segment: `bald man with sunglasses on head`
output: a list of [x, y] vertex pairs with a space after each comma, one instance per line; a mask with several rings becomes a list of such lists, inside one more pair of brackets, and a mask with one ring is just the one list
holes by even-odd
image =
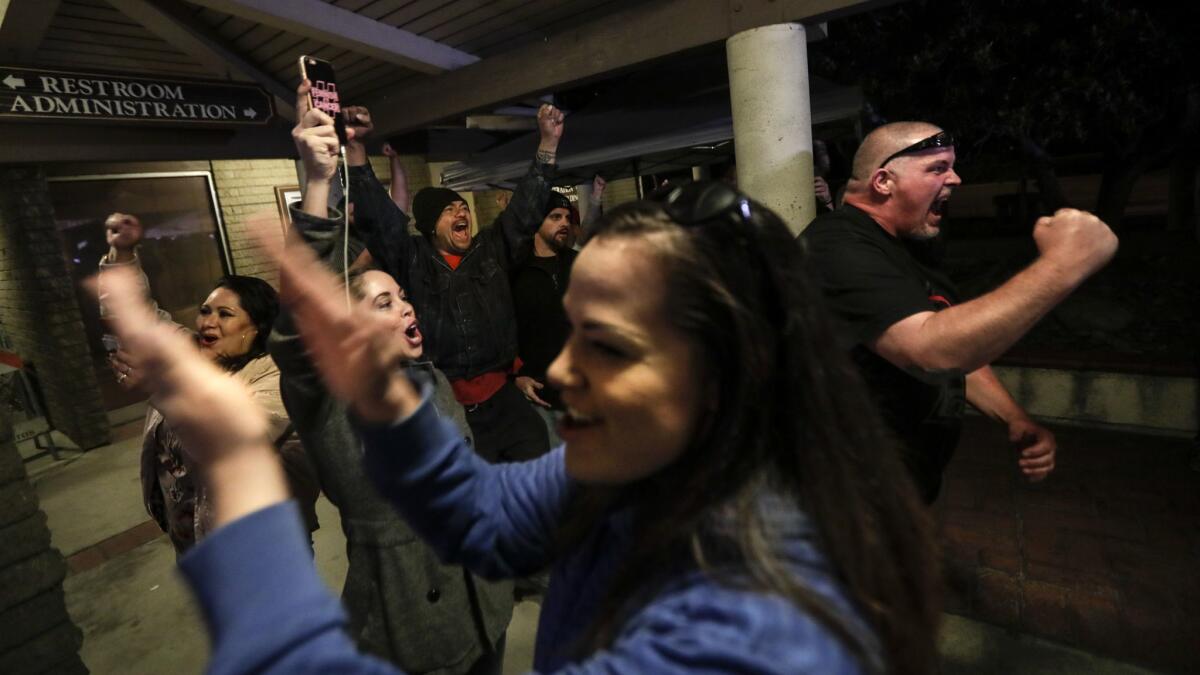
[[812, 264], [850, 352], [879, 403], [884, 419], [900, 440], [905, 462], [923, 499], [931, 504], [940, 492], [943, 471], [956, 447], [966, 402], [1007, 427], [1020, 469], [1030, 481], [1042, 481], [1055, 467], [1056, 443], [1053, 434], [1033, 421], [1002, 385], [989, 366], [1079, 285], [1108, 262], [1117, 251], [1117, 238], [1101, 220], [1083, 211], [1064, 209], [1038, 220], [1032, 233], [1040, 254], [1037, 259], [998, 288], [970, 301], [960, 302], [954, 286], [937, 265], [940, 229], [952, 192], [963, 182], [954, 169], [955, 151], [953, 136], [934, 125], [922, 122], [896, 122], [876, 128], [863, 141], [855, 156], [843, 206], [816, 219], [802, 235], [808, 246]]

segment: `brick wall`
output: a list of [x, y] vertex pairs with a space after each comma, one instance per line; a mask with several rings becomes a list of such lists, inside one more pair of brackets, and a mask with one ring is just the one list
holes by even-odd
[[[295, 162], [288, 159], [256, 159], [252, 160], [215, 160], [211, 162], [211, 170], [231, 253], [235, 274], [260, 277], [273, 284], [277, 284], [277, 272], [274, 265], [266, 257], [264, 250], [250, 234], [249, 223], [252, 218], [277, 222], [279, 217], [275, 187], [297, 187], [298, 181]], [[282, 237], [282, 226], [271, 229]]]
[[78, 650], [82, 643], [82, 633], [71, 621], [65, 607], [62, 582], [66, 572], [66, 564], [61, 554], [50, 546], [51, 540], [44, 513], [39, 510], [35, 491], [26, 477], [21, 457], [15, 445], [7, 407], [0, 406], [0, 673], [37, 673], [86, 674], [87, 670], [78, 656]]
[[35, 366], [50, 420], [54, 426], [82, 448], [91, 448], [107, 443], [109, 438], [107, 418], [93, 366], [74, 285], [62, 253], [62, 247], [55, 224], [44, 172], [40, 166], [0, 167], [0, 323], [20, 355]]
[[637, 189], [637, 180], [633, 178], [627, 178], [609, 182], [605, 190], [602, 201], [605, 212], [609, 211], [614, 207], [623, 203], [636, 200], [638, 198]]
[[482, 227], [490, 226], [499, 216], [502, 210], [497, 201], [497, 196], [509, 191], [495, 190], [474, 191], [474, 202], [477, 210], [474, 215], [481, 228]]
[[1178, 672], [1200, 672], [1200, 473], [1188, 468], [1193, 449], [1189, 440], [1074, 427], [1055, 427], [1059, 448], [1055, 472], [1043, 483], [1029, 484], [1016, 473], [1014, 457], [999, 426], [979, 418], [969, 418], [962, 442], [949, 468], [938, 510], [947, 569], [949, 611], [1110, 656]]
[[[420, 155], [401, 155], [400, 160], [406, 172], [410, 198], [419, 190], [432, 184], [430, 174], [429, 166]], [[379, 156], [371, 156], [369, 160], [376, 175], [386, 188], [390, 188], [390, 158], [381, 155]], [[406, 213], [411, 204], [406, 207]]]

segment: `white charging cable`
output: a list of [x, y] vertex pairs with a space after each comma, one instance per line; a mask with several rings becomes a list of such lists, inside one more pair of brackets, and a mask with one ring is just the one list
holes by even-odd
[[350, 225], [349, 221], [350, 199], [348, 161], [344, 144], [340, 149], [342, 164], [342, 175], [339, 180], [344, 178], [343, 187], [344, 202], [343, 215], [344, 220], [343, 237], [343, 272], [346, 303], [348, 309], [352, 307], [350, 288], [349, 257], [349, 237]]

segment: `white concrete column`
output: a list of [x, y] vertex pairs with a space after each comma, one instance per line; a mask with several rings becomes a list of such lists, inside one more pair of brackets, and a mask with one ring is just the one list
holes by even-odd
[[739, 190], [776, 212], [797, 234], [816, 216], [813, 182], [812, 132], [805, 28], [799, 24], [789, 23], [761, 27], [740, 32], [726, 40]]

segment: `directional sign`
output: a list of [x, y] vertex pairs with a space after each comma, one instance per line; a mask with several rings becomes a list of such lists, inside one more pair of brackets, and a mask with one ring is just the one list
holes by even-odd
[[97, 121], [149, 122], [190, 126], [266, 125], [274, 115], [273, 98], [260, 87], [232, 83], [166, 79], [0, 66], [0, 121], [10, 119], [52, 119], [66, 122]]

